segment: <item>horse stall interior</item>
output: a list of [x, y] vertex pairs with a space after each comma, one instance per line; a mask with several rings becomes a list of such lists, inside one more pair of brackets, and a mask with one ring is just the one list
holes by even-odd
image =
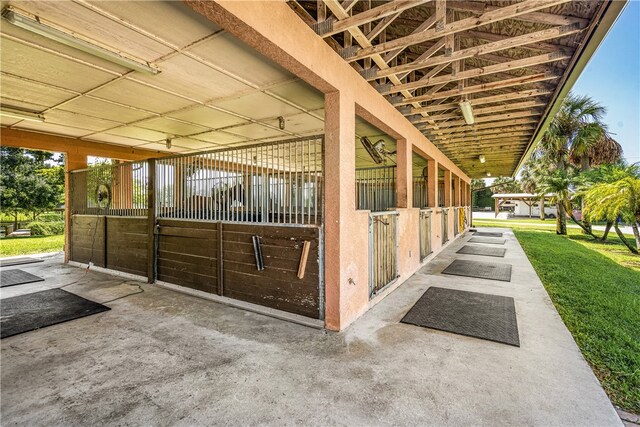
[[318, 319], [324, 318], [323, 255], [323, 137], [298, 139], [154, 159], [144, 162], [99, 166], [72, 173], [72, 237], [71, 260], [150, 277], [150, 281], [156, 280]]

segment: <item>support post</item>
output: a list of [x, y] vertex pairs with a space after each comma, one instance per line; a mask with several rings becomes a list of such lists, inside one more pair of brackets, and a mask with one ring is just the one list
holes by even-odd
[[413, 203], [412, 172], [412, 144], [405, 139], [399, 139], [397, 142], [397, 189], [397, 208], [411, 208]]
[[[69, 262], [71, 255], [72, 229], [72, 218], [73, 202], [71, 198], [71, 171], [81, 169], [87, 168], [87, 159], [86, 155], [81, 155], [74, 152], [66, 152], [65, 155], [65, 212], [65, 236], [64, 259], [65, 264]], [[85, 190], [85, 198], [86, 196], [86, 188]]]
[[452, 205], [452, 178], [451, 171], [447, 170], [444, 170], [444, 206], [447, 207], [451, 207]]
[[433, 208], [438, 207], [438, 162], [433, 159], [427, 159], [427, 170], [428, 174], [427, 179], [427, 201], [428, 207]]
[[499, 217], [498, 216], [500, 203], [498, 198], [496, 198], [495, 201], [495, 218]]
[[155, 159], [148, 159], [148, 187], [147, 191], [148, 197], [147, 213], [148, 219], [148, 247], [147, 254], [148, 266], [147, 271], [148, 283], [154, 283], [156, 278], [155, 273], [156, 252], [155, 250], [157, 237], [155, 232], [156, 226], [155, 193], [156, 163]]
[[365, 280], [353, 276], [358, 269], [354, 266], [354, 260], [351, 256], [350, 249], [356, 250], [353, 246], [352, 238], [354, 233], [360, 231], [354, 229], [355, 215], [355, 104], [352, 97], [342, 91], [325, 94], [325, 187], [333, 190], [325, 192], [325, 271], [325, 324], [328, 329], [340, 330], [343, 323], [347, 321], [342, 305], [346, 305], [350, 288], [354, 286], [368, 286]]

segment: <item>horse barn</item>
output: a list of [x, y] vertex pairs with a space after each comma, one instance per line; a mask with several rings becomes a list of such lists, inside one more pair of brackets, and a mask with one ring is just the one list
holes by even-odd
[[[66, 260], [145, 277], [150, 283], [327, 329], [340, 331], [395, 289], [470, 226], [471, 178], [511, 176], [528, 157], [548, 122], [621, 11], [625, 2], [549, 0], [495, 1], [412, 0], [384, 1], [359, 0], [219, 2], [199, 0], [171, 1], [2, 1], [1, 39], [2, 145], [65, 153], [66, 168]], [[89, 155], [115, 160], [105, 165], [88, 165]]]

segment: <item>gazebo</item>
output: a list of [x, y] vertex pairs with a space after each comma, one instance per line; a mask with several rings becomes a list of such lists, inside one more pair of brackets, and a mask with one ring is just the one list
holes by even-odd
[[541, 196], [537, 194], [525, 193], [503, 193], [501, 194], [493, 194], [492, 197], [495, 201], [495, 217], [497, 217], [499, 212], [500, 207], [501, 207], [508, 203], [516, 201], [521, 201], [529, 207], [529, 217], [532, 218], [532, 208], [536, 200], [539, 204], [540, 217], [543, 219], [545, 210], [545, 201], [549, 199], [552, 195], [548, 194]]

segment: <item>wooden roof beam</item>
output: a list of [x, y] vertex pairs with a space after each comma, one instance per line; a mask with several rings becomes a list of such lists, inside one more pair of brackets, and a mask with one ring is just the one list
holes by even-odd
[[[570, 54], [574, 54], [575, 48], [571, 47], [547, 42], [541, 41], [527, 44], [528, 45], [519, 46], [520, 48], [536, 50], [544, 52], [562, 52]], [[482, 40], [488, 42], [497, 42], [505, 40], [511, 37], [508, 36], [475, 30], [471, 30], [464, 32], [458, 33], [461, 38], [468, 38]], [[584, 28], [581, 25], [580, 28]]]
[[512, 61], [480, 68], [476, 68], [450, 75], [421, 79], [415, 82], [407, 83], [395, 86], [388, 91], [383, 92], [383, 94], [388, 94], [397, 92], [401, 90], [414, 90], [418, 88], [430, 86], [477, 77], [525, 68], [533, 65], [537, 65], [564, 60], [571, 57], [556, 53], [550, 53]]
[[[485, 54], [520, 46], [539, 41], [552, 39], [576, 33], [583, 30], [576, 25], [570, 25], [568, 26], [556, 27], [549, 29], [523, 35], [481, 45], [451, 53], [450, 55], [443, 55], [419, 61], [417, 60], [407, 64], [400, 65], [376, 72], [375, 75], [369, 77], [370, 80], [391, 75], [430, 67], [444, 63], [448, 63], [457, 60], [480, 56]], [[550, 53], [546, 55], [556, 55], [566, 57], [570, 56], [560, 53]]]
[[495, 22], [565, 3], [571, 0], [524, 0], [524, 1], [504, 7], [485, 13], [478, 17], [467, 18], [450, 23], [444, 26], [443, 30], [431, 29], [418, 33], [399, 38], [367, 48], [361, 49], [353, 56], [347, 59], [350, 61], [354, 61], [368, 57], [373, 55], [387, 52], [397, 48], [404, 48], [430, 40], [442, 37], [446, 35], [469, 30]]
[[[526, 110], [528, 111], [514, 112], [497, 115], [493, 115], [482, 117], [478, 117], [475, 119], [475, 123], [489, 123], [502, 121], [520, 118], [532, 117], [536, 117], [542, 115], [543, 111], [539, 110]], [[443, 122], [439, 123], [439, 127], [445, 129], [452, 126], [462, 125], [466, 125], [466, 122], [463, 120], [454, 120], [456, 121]], [[422, 127], [417, 127], [420, 129]]]
[[[530, 90], [521, 91], [498, 95], [469, 99], [469, 100], [473, 106], [508, 101], [524, 98], [530, 98], [548, 95], [552, 93], [551, 91], [540, 89], [536, 89]], [[453, 108], [458, 108], [458, 102], [453, 102], [444, 104], [434, 105], [412, 109], [409, 115], [416, 114], [423, 112], [431, 113], [432, 112], [441, 111]]]
[[436, 131], [425, 126], [424, 125], [424, 130], [435, 134], [453, 134], [463, 132], [470, 132], [478, 130], [495, 129], [526, 125], [537, 125], [538, 120], [530, 118], [521, 118], [523, 119], [507, 120], [499, 122], [477, 124], [471, 125], [462, 124], [462, 125], [440, 129]]
[[[551, 25], [568, 25], [576, 23], [583, 25], [588, 25], [588, 20], [582, 18], [543, 12], [533, 12], [513, 18], [521, 21]], [[479, 15], [491, 11], [499, 9], [499, 6], [494, 6], [478, 1], [454, 1], [449, 4], [449, 9], [457, 11], [473, 13]]]
[[[349, 15], [338, 2], [337, 0], [323, 0], [327, 6], [338, 19], [348, 19]], [[369, 47], [373, 45], [371, 43], [366, 37], [362, 31], [357, 27], [351, 27], [348, 31], [355, 39], [358, 44], [363, 47]], [[371, 58], [380, 69], [388, 68], [388, 65], [380, 54], [371, 55]], [[395, 76], [390, 76], [389, 79], [393, 85], [401, 84], [401, 81]], [[412, 96], [411, 92], [405, 91], [400, 92], [406, 97]], [[436, 128], [439, 126], [433, 121], [428, 121]], [[428, 117], [428, 113], [422, 113], [423, 117]], [[413, 106], [417, 107], [420, 105], [414, 102]]]
[[401, 12], [395, 13], [397, 14], [390, 15], [381, 20], [371, 31], [366, 34], [367, 39], [371, 42], [391, 24], [394, 20], [400, 16]]
[[328, 37], [374, 21], [423, 4], [432, 0], [396, 0], [365, 11], [346, 18], [337, 17], [337, 21], [330, 18], [326, 21], [320, 22], [314, 27], [317, 33], [323, 37]]
[[461, 91], [457, 89], [436, 93], [406, 98], [402, 101], [393, 103], [394, 106], [406, 105], [416, 102], [431, 101], [431, 100], [471, 94], [520, 85], [541, 82], [551, 80], [559, 79], [561, 75], [550, 73], [540, 73], [534, 75], [519, 77], [471, 86], [467, 87]]
[[532, 132], [535, 128], [535, 124], [514, 126], [495, 128], [489, 128], [477, 131], [473, 131], [453, 133], [445, 133], [438, 135], [432, 134], [428, 134], [428, 138], [435, 140], [442, 139], [450, 140], [479, 137], [490, 137], [497, 134], [510, 134], [516, 132]]
[[434, 142], [440, 146], [446, 146], [454, 144], [469, 143], [487, 143], [496, 141], [501, 140], [511, 140], [520, 138], [524, 137], [528, 140], [531, 136], [531, 132], [513, 132], [509, 133], [506, 133], [502, 135], [498, 135], [491, 137], [464, 138], [453, 140], [438, 140]]
[[[533, 100], [531, 101], [527, 101], [483, 108], [476, 108], [473, 112], [476, 120], [484, 114], [489, 114], [499, 112], [511, 111], [530, 108], [542, 107], [548, 104], [545, 102]], [[455, 118], [453, 119], [462, 118], [462, 114], [458, 111], [446, 114], [436, 115], [431, 115], [430, 118], [434, 120], [441, 120]], [[421, 119], [414, 122], [416, 124], [424, 122]]]
[[[418, 27], [410, 34], [418, 34], [431, 28], [436, 22], [436, 18], [435, 14], [434, 14], [418, 25]], [[383, 58], [388, 63], [393, 59], [399, 55], [406, 47], [402, 47], [397, 49], [392, 50], [386, 53]]]

